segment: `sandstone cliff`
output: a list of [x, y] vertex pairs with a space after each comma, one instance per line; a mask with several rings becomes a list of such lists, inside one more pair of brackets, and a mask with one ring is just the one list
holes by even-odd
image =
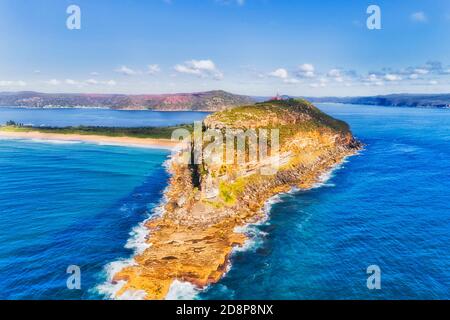
[[[210, 115], [204, 120], [202, 129], [204, 133], [212, 129], [218, 132], [245, 130], [279, 130], [279, 141], [278, 166], [276, 171], [268, 176], [262, 169], [273, 164], [266, 161], [249, 161], [245, 163], [207, 163], [204, 159], [196, 164], [178, 163], [181, 153], [173, 156], [170, 167], [171, 176], [170, 184], [166, 193], [167, 201], [163, 216], [149, 220], [146, 224], [149, 230], [148, 242], [149, 248], [135, 258], [136, 264], [124, 269], [116, 275], [114, 280], [124, 282], [122, 289], [117, 292], [117, 297], [122, 296], [127, 290], [145, 290], [147, 299], [160, 299], [164, 298], [174, 280], [187, 281], [201, 288], [220, 279], [227, 267], [233, 247], [241, 245], [246, 241], [246, 235], [235, 231], [237, 227], [258, 221], [264, 216], [263, 205], [272, 196], [278, 193], [288, 191], [292, 188], [310, 188], [322, 173], [342, 161], [344, 157], [354, 154], [361, 146], [353, 137], [347, 124], [328, 116], [306, 101], [292, 99], [285, 101], [272, 101], [230, 109]], [[270, 161], [276, 141], [271, 138], [268, 145]]]

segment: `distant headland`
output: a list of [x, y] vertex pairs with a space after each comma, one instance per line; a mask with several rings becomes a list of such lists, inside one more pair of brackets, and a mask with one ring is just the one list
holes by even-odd
[[450, 107], [450, 94], [391, 94], [389, 95], [368, 96], [352, 97], [305, 97], [305, 99], [314, 103], [337, 103], [354, 104], [369, 105], [384, 106], [407, 107], [417, 107], [448, 108]]
[[253, 98], [248, 96], [234, 94], [221, 90], [214, 90], [205, 92], [166, 94], [142, 94], [138, 95], [116, 94], [95, 94], [73, 93], [43, 93], [30, 91], [12, 92], [0, 92], [0, 106], [38, 108], [102, 108], [128, 110], [182, 111], [219, 111], [231, 107], [249, 104], [255, 102]]
[[337, 103], [379, 106], [438, 108], [450, 108], [450, 94], [397, 94], [370, 96], [359, 96], [337, 97], [330, 96], [322, 97], [292, 96], [278, 94], [274, 97], [264, 96], [255, 96], [234, 94], [223, 90], [212, 90], [203, 92], [163, 94], [138, 94], [134, 95], [124, 94], [78, 93], [44, 93], [31, 91], [11, 92], [0, 92], [0, 107], [49, 108], [97, 108], [123, 110], [183, 111], [196, 111], [215, 112], [224, 110], [231, 107], [241, 106], [271, 100], [287, 100], [291, 98], [300, 98], [315, 103]]

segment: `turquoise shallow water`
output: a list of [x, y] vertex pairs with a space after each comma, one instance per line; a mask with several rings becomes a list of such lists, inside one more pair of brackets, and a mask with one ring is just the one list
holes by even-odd
[[[147, 217], [147, 213], [158, 203], [167, 178], [165, 171], [161, 164], [167, 157], [168, 151], [80, 144], [45, 143], [8, 140], [0, 140], [0, 244], [0, 299], [76, 299], [103, 298], [93, 288], [106, 279], [104, 268], [107, 263], [132, 254], [131, 250], [124, 247], [130, 237], [129, 233], [136, 225]], [[66, 286], [67, 277], [66, 270], [69, 265], [78, 265], [81, 269], [81, 290], [68, 290]]]
[[[269, 221], [248, 229], [253, 236], [253, 243], [248, 250], [235, 253], [232, 259], [232, 268], [223, 280], [198, 295], [198, 299], [337, 299], [358, 298], [367, 299], [450, 298], [450, 203], [448, 175], [450, 171], [450, 112], [446, 110], [332, 105], [320, 105], [323, 110], [350, 123], [356, 136], [367, 145], [360, 155], [352, 157], [319, 188], [280, 196], [279, 202], [272, 204]], [[165, 151], [82, 144], [54, 144], [0, 139], [0, 298], [9, 299], [104, 298], [94, 288], [105, 281], [104, 267], [110, 262], [129, 257], [133, 252], [125, 246], [132, 230], [160, 200], [168, 176], [161, 165], [168, 155]], [[72, 264], [80, 265], [82, 273], [82, 289], [71, 291], [66, 288], [66, 267]], [[381, 290], [368, 290], [366, 286], [366, 268], [373, 263], [381, 267]]]

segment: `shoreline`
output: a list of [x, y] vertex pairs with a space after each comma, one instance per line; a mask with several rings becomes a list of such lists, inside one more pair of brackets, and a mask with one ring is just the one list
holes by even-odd
[[133, 147], [147, 148], [171, 150], [175, 150], [179, 142], [168, 139], [140, 138], [121, 136], [114, 137], [110, 136], [96, 135], [70, 134], [46, 133], [37, 131], [19, 132], [5, 131], [0, 129], [0, 138], [19, 139], [34, 140], [53, 141], [82, 142], [114, 146]]
[[[251, 215], [239, 221], [225, 219], [211, 228], [225, 228], [225, 234], [220, 235], [221, 246], [215, 248], [217, 255], [214, 270], [208, 270], [208, 267], [197, 269], [199, 273], [205, 272], [202, 278], [191, 276], [189, 270], [178, 269], [176, 276], [170, 280], [157, 277], [157, 282], [162, 281], [156, 288], [153, 280], [149, 283], [133, 272], [137, 268], [145, 274], [147, 261], [150, 247], [154, 250], [159, 251], [169, 243], [178, 247], [182, 243], [191, 242], [195, 245], [187, 245], [186, 250], [194, 249], [196, 243], [200, 243], [206, 239], [214, 239], [215, 231], [197, 229], [197, 235], [192, 235], [192, 230], [196, 229], [195, 225], [185, 226], [177, 225], [167, 211], [168, 197], [167, 193], [170, 189], [171, 183], [166, 187], [158, 214], [153, 214], [137, 225], [146, 234], [139, 240], [143, 241], [134, 247], [134, 253], [126, 260], [113, 261], [121, 266], [108, 271], [108, 281], [100, 285], [102, 293], [113, 299], [137, 299], [142, 300], [153, 299], [162, 300], [172, 299], [178, 296], [184, 299], [187, 295], [190, 299], [194, 298], [212, 284], [219, 282], [228, 272], [232, 268], [231, 259], [234, 253], [249, 251], [253, 248], [253, 243], [258, 240], [247, 233], [248, 229], [266, 222], [270, 220], [270, 211], [273, 204], [279, 201], [280, 195], [298, 191], [306, 191], [322, 186], [331, 178], [334, 171], [339, 170], [348, 158], [360, 153], [356, 151], [344, 154], [307, 174], [302, 184], [296, 187], [283, 188], [269, 192], [268, 197], [260, 204], [260, 208]], [[152, 254], [150, 260], [172, 258], [171, 254], [178, 255], [175, 249]], [[170, 170], [171, 157], [168, 161], [168, 171], [172, 179], [175, 175], [174, 171]], [[202, 261], [201, 253], [194, 254]], [[142, 252], [138, 247], [146, 247]], [[188, 274], [182, 276], [183, 271]], [[187, 230], [183, 230], [186, 226]], [[226, 234], [225, 238], [221, 238]]]
[[191, 112], [208, 113], [212, 113], [216, 111], [210, 110], [202, 110], [204, 109], [196, 110], [187, 109], [179, 110], [175, 110], [153, 109], [148, 109], [144, 107], [125, 107], [121, 108], [99, 107], [91, 107], [87, 106], [85, 107], [81, 106], [67, 107], [40, 107], [18, 106], [0, 106], [0, 109], [4, 108], [13, 109], [37, 110], [100, 110], [123, 111], [140, 111], [161, 112], [165, 112], [169, 113], [176, 112]]

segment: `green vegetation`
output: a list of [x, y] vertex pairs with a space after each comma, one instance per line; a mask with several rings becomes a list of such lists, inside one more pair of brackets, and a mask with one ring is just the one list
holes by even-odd
[[189, 124], [184, 124], [176, 126], [158, 127], [138, 127], [134, 128], [114, 127], [83, 126], [69, 127], [40, 127], [26, 126], [18, 124], [13, 121], [8, 121], [5, 126], [1, 126], [0, 130], [14, 132], [31, 132], [31, 131], [44, 133], [65, 134], [96, 135], [119, 137], [153, 138], [156, 139], [170, 139], [173, 131], [177, 129], [186, 129], [192, 132], [194, 126]]
[[243, 192], [246, 183], [245, 179], [241, 178], [237, 178], [235, 182], [232, 183], [220, 182], [219, 187], [219, 195], [222, 200], [228, 205], [233, 205], [236, 201], [239, 194]]
[[[349, 132], [349, 126], [344, 122], [336, 119], [324, 113], [307, 101], [302, 99], [288, 99], [290, 100], [270, 101], [244, 106], [236, 107], [212, 114], [208, 118], [214, 121], [219, 121], [228, 127], [246, 129], [250, 125], [254, 128], [260, 127], [266, 129], [280, 129], [280, 143], [282, 143], [295, 134], [300, 131], [311, 131], [319, 129], [325, 129], [345, 133]], [[45, 133], [92, 135], [98, 135], [118, 137], [130, 137], [164, 139], [170, 139], [173, 131], [177, 129], [186, 129], [191, 132], [193, 131], [193, 124], [184, 124], [175, 126], [159, 127], [138, 127], [134, 128], [116, 127], [83, 126], [69, 127], [40, 127], [26, 126], [12, 121], [8, 121], [5, 126], [1, 126], [0, 129], [4, 131], [9, 131], [24, 132], [35, 131]], [[281, 126], [279, 121], [284, 122]]]
[[6, 122], [6, 126], [12, 126], [23, 127], [23, 124], [19, 123], [17, 123], [14, 121], [11, 120]]
[[[326, 114], [304, 99], [289, 99], [287, 100], [275, 100], [244, 106], [237, 107], [213, 114], [208, 117], [212, 122], [216, 121], [222, 123], [226, 126], [243, 129], [251, 127], [255, 129], [259, 127], [266, 129], [280, 129], [280, 142], [282, 143], [300, 131], [330, 130], [342, 133], [346, 133], [350, 132], [349, 126], [344, 122], [336, 119]], [[283, 123], [281, 126], [280, 121]]]

